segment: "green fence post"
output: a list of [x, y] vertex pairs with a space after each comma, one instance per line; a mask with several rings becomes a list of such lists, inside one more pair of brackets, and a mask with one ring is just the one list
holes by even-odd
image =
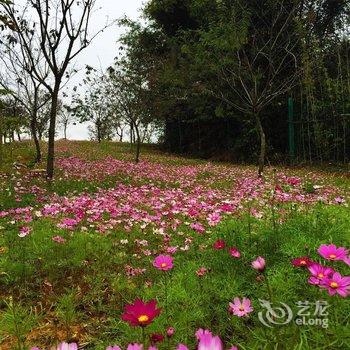
[[289, 96], [288, 101], [288, 132], [289, 150], [289, 154], [292, 161], [295, 157], [295, 139], [294, 120], [294, 119], [293, 98]]

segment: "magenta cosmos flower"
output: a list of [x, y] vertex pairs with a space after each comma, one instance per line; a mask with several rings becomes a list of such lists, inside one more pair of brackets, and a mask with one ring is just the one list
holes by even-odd
[[219, 250], [224, 249], [226, 245], [224, 240], [220, 239], [219, 239], [213, 244], [213, 248], [217, 250]]
[[332, 268], [320, 265], [321, 264], [314, 263], [308, 267], [308, 269], [312, 275], [308, 280], [309, 283], [314, 285], [318, 285], [326, 278], [330, 278], [333, 274], [335, 272]]
[[229, 306], [229, 311], [233, 314], [239, 317], [243, 317], [252, 312], [253, 310], [253, 306], [252, 308], [250, 299], [243, 297], [242, 301], [237, 297], [235, 298], [234, 299], [232, 304], [230, 301]]
[[328, 260], [344, 260], [347, 256], [347, 249], [343, 247], [337, 247], [333, 244], [327, 245], [325, 245], [324, 244], [319, 247], [318, 252], [322, 257]]
[[350, 256], [347, 257], [343, 259], [344, 263], [346, 263], [349, 267], [350, 265]]
[[259, 256], [258, 258], [251, 263], [251, 266], [256, 270], [260, 271], [260, 272], [264, 271], [266, 264], [265, 259], [263, 257]]
[[300, 257], [293, 259], [292, 260], [292, 265], [295, 267], [307, 267], [313, 264], [313, 261], [307, 256], [302, 256], [304, 257]]
[[122, 349], [118, 346], [114, 345], [115, 346], [109, 346], [105, 349], [108, 350], [120, 350]]
[[160, 270], [167, 271], [167, 270], [171, 270], [173, 267], [173, 257], [172, 257], [168, 255], [160, 255], [156, 257], [153, 262], [153, 266]]
[[322, 287], [327, 289], [329, 294], [333, 296], [333, 295], [338, 294], [342, 297], [347, 297], [350, 293], [350, 276], [341, 276], [340, 273], [336, 272], [331, 276], [333, 277], [323, 279], [320, 285]]
[[122, 315], [122, 319], [127, 322], [132, 326], [139, 326], [144, 327], [152, 323], [153, 319], [159, 315], [162, 309], [156, 308], [156, 304], [157, 304], [156, 300], [151, 300], [150, 302], [146, 303], [139, 299], [136, 299], [134, 304], [130, 304], [125, 306], [124, 312]]

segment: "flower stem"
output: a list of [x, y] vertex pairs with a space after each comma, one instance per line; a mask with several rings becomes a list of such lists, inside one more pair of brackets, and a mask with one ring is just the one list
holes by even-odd
[[272, 291], [268, 278], [267, 274], [265, 273], [264, 275], [266, 283], [268, 293], [269, 297], [269, 298], [272, 302], [273, 297], [272, 296]]

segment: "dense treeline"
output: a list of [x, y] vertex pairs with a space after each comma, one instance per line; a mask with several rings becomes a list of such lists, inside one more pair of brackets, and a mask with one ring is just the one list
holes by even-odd
[[[147, 70], [152, 118], [162, 126], [164, 144], [171, 152], [184, 152], [206, 157], [217, 157], [238, 160], [252, 160], [259, 156], [261, 173], [264, 161], [289, 161], [292, 155], [294, 160], [311, 162], [326, 161], [346, 162], [350, 156], [350, 103], [349, 22], [350, 6], [347, 1], [325, 0], [315, 1], [301, 0], [295, 1], [273, 0], [232, 1], [178, 0], [174, 1], [152, 0], [145, 5], [144, 13], [148, 21], [145, 27], [124, 20], [130, 31], [123, 39], [125, 54], [131, 62], [135, 61]], [[288, 100], [291, 96], [294, 107], [293, 120], [288, 126]]]
[[[88, 37], [89, 15], [97, 0], [77, 1], [55, 0], [55, 11], [47, 11], [50, 0], [38, 0], [29, 3], [38, 18], [29, 20], [19, 5], [0, 0], [0, 61], [6, 69], [0, 70], [1, 101], [19, 106], [23, 112], [16, 116], [0, 105], [0, 135], [14, 135], [15, 130], [29, 130], [36, 145], [36, 162], [41, 161], [40, 138], [48, 137], [47, 176], [53, 178], [54, 144], [58, 123], [62, 126], [66, 137], [67, 125], [74, 120], [90, 123], [90, 138], [99, 141], [116, 139], [136, 144], [135, 162], [139, 161], [142, 142], [153, 142], [156, 135], [164, 147], [171, 152], [192, 154], [200, 157], [250, 162], [258, 160], [260, 175], [265, 163], [287, 162], [314, 163], [329, 161], [348, 162], [350, 155], [350, 2], [345, 0], [148, 0], [143, 9], [143, 23], [122, 19], [120, 25], [128, 28], [117, 46], [115, 62], [102, 73], [87, 65], [86, 75], [79, 87], [74, 87], [69, 106], [62, 103], [62, 88], [77, 71], [68, 67], [100, 31]], [[79, 14], [76, 22], [71, 21], [71, 27], [64, 26], [65, 20], [73, 18], [72, 5]], [[43, 20], [51, 17], [56, 21]]]

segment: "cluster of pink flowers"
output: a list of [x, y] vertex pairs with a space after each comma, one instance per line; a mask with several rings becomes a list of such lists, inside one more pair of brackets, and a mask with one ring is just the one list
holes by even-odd
[[[344, 298], [350, 295], [350, 276], [343, 276], [332, 267], [326, 266], [312, 260], [308, 256], [297, 258], [292, 260], [293, 266], [300, 267], [306, 267], [310, 273], [308, 280], [310, 284], [319, 286], [319, 287], [328, 291], [329, 295], [333, 296], [337, 294]], [[317, 249], [320, 256], [329, 261], [341, 261], [349, 265], [349, 253], [347, 249], [343, 247], [338, 247], [333, 244], [327, 245], [323, 244]]]
[[[224, 350], [224, 346], [222, 341], [219, 336], [215, 336], [209, 330], [205, 329], [198, 329], [195, 334], [198, 343], [196, 349], [199, 350]], [[58, 345], [58, 347], [52, 350], [77, 350], [79, 346], [75, 343], [62, 343]], [[143, 344], [137, 343], [130, 343], [126, 348], [126, 350], [146, 350]], [[107, 346], [106, 350], [122, 350], [122, 348], [117, 345]], [[190, 350], [187, 346], [183, 344], [178, 344], [176, 348], [178, 350]], [[156, 345], [152, 345], [147, 348], [149, 350], [157, 350]], [[231, 346], [228, 350], [238, 350], [237, 346]], [[39, 348], [35, 347], [30, 350], [40, 350]]]

